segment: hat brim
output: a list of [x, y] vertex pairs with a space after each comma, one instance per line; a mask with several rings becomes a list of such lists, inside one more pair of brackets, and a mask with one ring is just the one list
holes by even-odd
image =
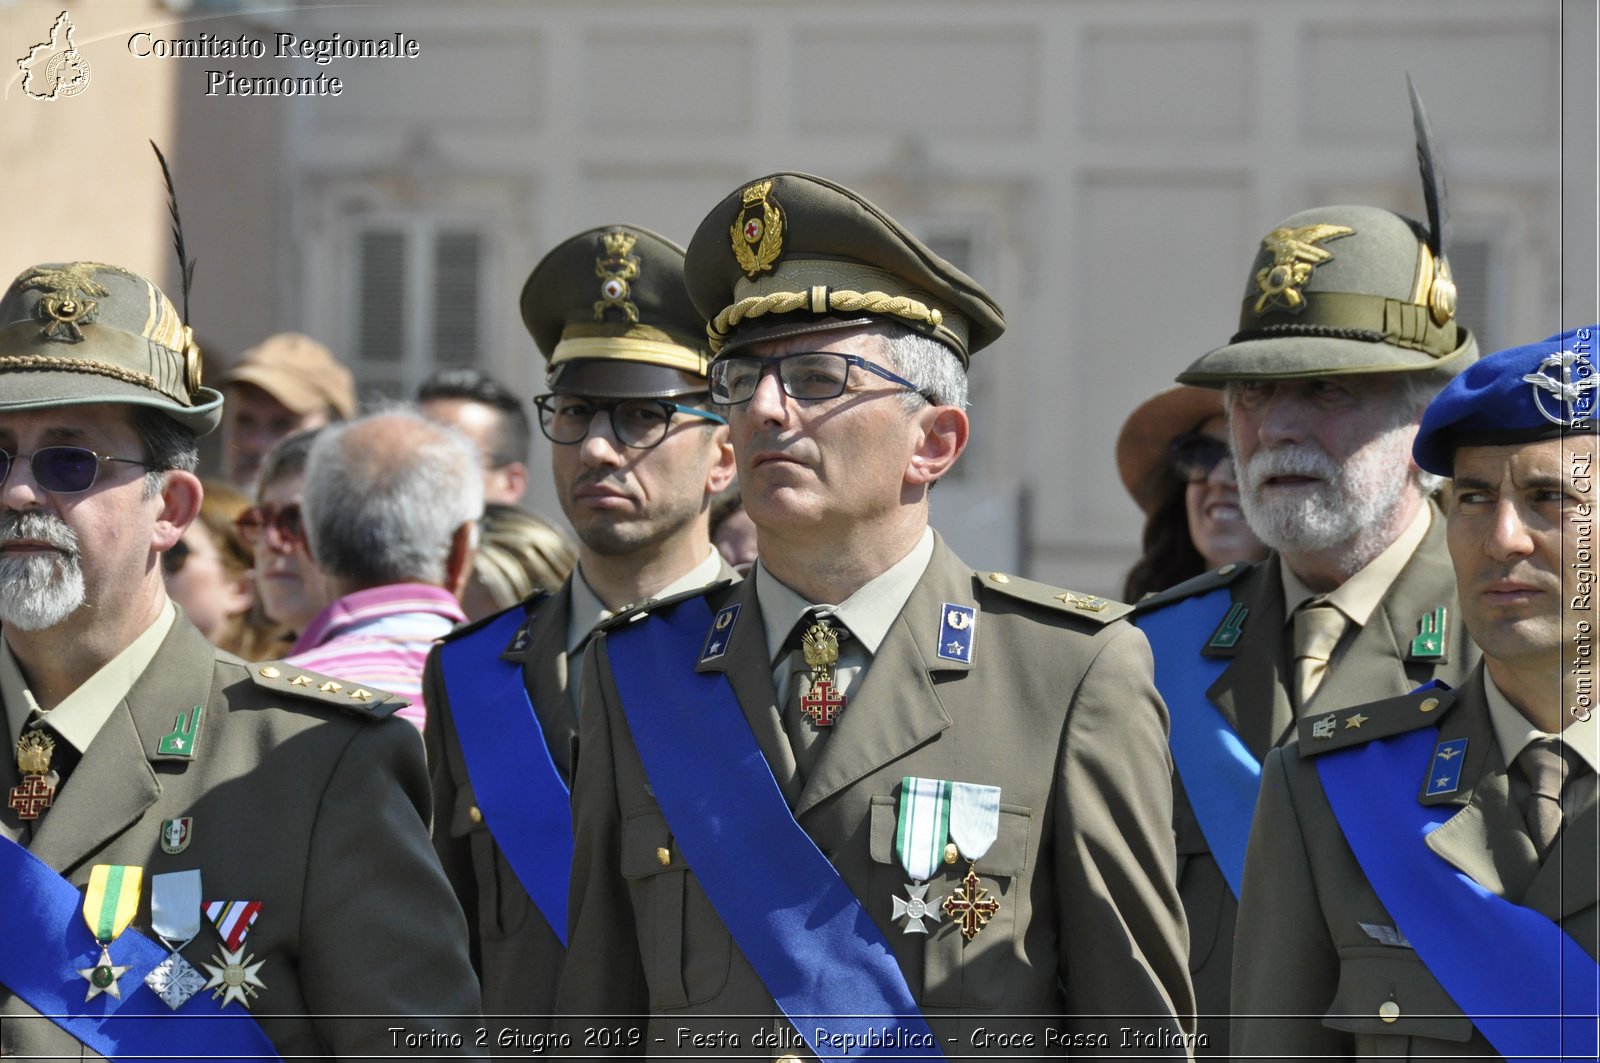
[[1213, 389], [1175, 385], [1144, 401], [1125, 420], [1116, 442], [1115, 452], [1119, 475], [1126, 491], [1148, 517], [1161, 503], [1162, 470], [1166, 465], [1169, 443], [1178, 436], [1196, 430], [1213, 418], [1225, 416], [1221, 395]]
[[303, 416], [324, 410], [332, 411], [345, 419], [352, 417], [355, 411], [345, 400], [335, 398], [307, 384], [303, 377], [285, 369], [249, 364], [237, 367], [223, 376], [218, 386], [224, 389], [236, 384], [248, 384], [259, 388], [296, 415]]
[[1202, 356], [1175, 378], [1179, 383], [1216, 388], [1235, 380], [1309, 378], [1341, 375], [1434, 370], [1458, 371], [1478, 358], [1477, 342], [1468, 329], [1459, 329], [1464, 338], [1454, 351], [1442, 358], [1434, 358], [1422, 351], [1402, 348], [1388, 343], [1341, 338], [1290, 336], [1246, 340], [1225, 345]]
[[210, 388], [199, 388], [195, 396], [203, 401], [193, 406], [181, 406], [141, 385], [112, 378], [72, 371], [30, 371], [5, 373], [4, 397], [0, 399], [0, 412], [9, 412], [101, 404], [116, 404], [142, 406], [158, 410], [186, 427], [197, 436], [203, 436], [214, 430], [220, 421], [224, 398], [218, 391]]
[[575, 360], [558, 365], [548, 377], [548, 385], [553, 392], [604, 398], [663, 398], [709, 392], [709, 386], [705, 378], [676, 369], [647, 362], [605, 359], [601, 360]]

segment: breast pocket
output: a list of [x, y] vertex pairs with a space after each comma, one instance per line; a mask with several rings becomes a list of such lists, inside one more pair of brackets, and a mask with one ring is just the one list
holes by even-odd
[[458, 786], [452, 821], [449, 826], [451, 838], [466, 840], [469, 846], [477, 895], [478, 931], [484, 941], [500, 941], [515, 933], [525, 924], [530, 914], [531, 902], [490, 831], [478, 806], [471, 782]]
[[[976, 865], [977, 890], [969, 890], [965, 882], [969, 862], [941, 863], [930, 882], [926, 900], [940, 912], [938, 923], [924, 922], [930, 929], [922, 948], [923, 989], [919, 999], [924, 1006], [994, 1008], [1006, 1002], [1008, 973], [1021, 961], [1021, 943], [1016, 932], [1030, 866], [1031, 809], [1002, 803], [996, 840]], [[894, 852], [897, 815], [895, 798], [886, 796], [872, 798], [869, 851], [874, 862], [871, 904], [892, 907], [892, 896], [905, 897], [908, 879]], [[970, 940], [963, 934], [959, 913], [954, 916], [943, 911], [944, 902], [954, 896], [959, 904], [998, 905]]]
[[621, 870], [629, 885], [652, 1008], [674, 1008], [702, 1003], [720, 994], [728, 979], [732, 939], [674, 844], [668, 825], [658, 809], [650, 808], [628, 814], [623, 822]]
[[1324, 1017], [1323, 1025], [1358, 1036], [1358, 1054], [1365, 1056], [1371, 1050], [1380, 1050], [1383, 1055], [1426, 1055], [1457, 1054], [1449, 1051], [1427, 1051], [1426, 1040], [1458, 1045], [1471, 1039], [1474, 1028], [1412, 950], [1395, 947], [1364, 946], [1339, 950], [1340, 972], [1335, 998]]

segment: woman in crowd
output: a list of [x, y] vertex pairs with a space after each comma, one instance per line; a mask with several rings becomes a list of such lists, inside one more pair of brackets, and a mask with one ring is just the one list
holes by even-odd
[[255, 607], [254, 555], [240, 534], [235, 522], [250, 506], [248, 499], [222, 480], [203, 480], [204, 496], [198, 520], [191, 524], [177, 544], [161, 556], [167, 591], [192, 621], [216, 646], [248, 660], [262, 660], [279, 654], [287, 646], [277, 625], [266, 619]]
[[330, 600], [324, 580], [309, 552], [301, 515], [302, 484], [309, 450], [319, 430], [313, 429], [286, 437], [275, 446], [263, 461], [256, 490], [256, 504], [240, 515], [235, 523], [243, 540], [254, 550], [257, 600], [262, 614], [284, 629], [289, 643]]

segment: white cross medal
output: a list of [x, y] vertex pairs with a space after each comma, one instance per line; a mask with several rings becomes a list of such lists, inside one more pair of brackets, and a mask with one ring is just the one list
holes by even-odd
[[152, 969], [145, 979], [146, 984], [173, 1010], [177, 1010], [206, 985], [207, 978], [180, 955], [181, 950], [199, 933], [202, 924], [201, 871], [194, 869], [154, 876], [151, 881], [151, 930], [169, 950], [169, 955]]
[[939, 921], [939, 898], [928, 899], [929, 880], [938, 866], [949, 833], [951, 784], [946, 781], [907, 776], [903, 778], [898, 813], [895, 847], [899, 861], [913, 881], [905, 886], [907, 898], [893, 897], [892, 919], [904, 921], [903, 933], [929, 933], [922, 920]]

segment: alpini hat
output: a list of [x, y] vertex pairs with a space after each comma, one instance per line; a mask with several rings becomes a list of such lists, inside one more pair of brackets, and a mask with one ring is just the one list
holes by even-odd
[[889, 321], [922, 333], [948, 346], [967, 365], [972, 353], [995, 341], [1006, 327], [1000, 308], [975, 281], [933, 252], [880, 209], [847, 188], [816, 176], [779, 172], [744, 185], [721, 201], [700, 224], [687, 251], [686, 279], [691, 299], [705, 318], [714, 357], [762, 340]]
[[92, 262], [46, 263], [24, 270], [0, 296], [0, 410], [13, 411], [99, 403], [120, 403], [154, 407], [201, 436], [216, 428], [224, 398], [216, 390], [202, 386], [202, 357], [190, 327], [183, 322], [176, 308], [152, 281], [117, 266]]
[[706, 370], [709, 357], [704, 320], [692, 305], [684, 288], [684, 252], [680, 247], [654, 232], [635, 226], [611, 225], [589, 229], [568, 239], [546, 254], [529, 276], [520, 295], [523, 321], [548, 363], [547, 384], [554, 391], [605, 397], [666, 397], [707, 391]]

